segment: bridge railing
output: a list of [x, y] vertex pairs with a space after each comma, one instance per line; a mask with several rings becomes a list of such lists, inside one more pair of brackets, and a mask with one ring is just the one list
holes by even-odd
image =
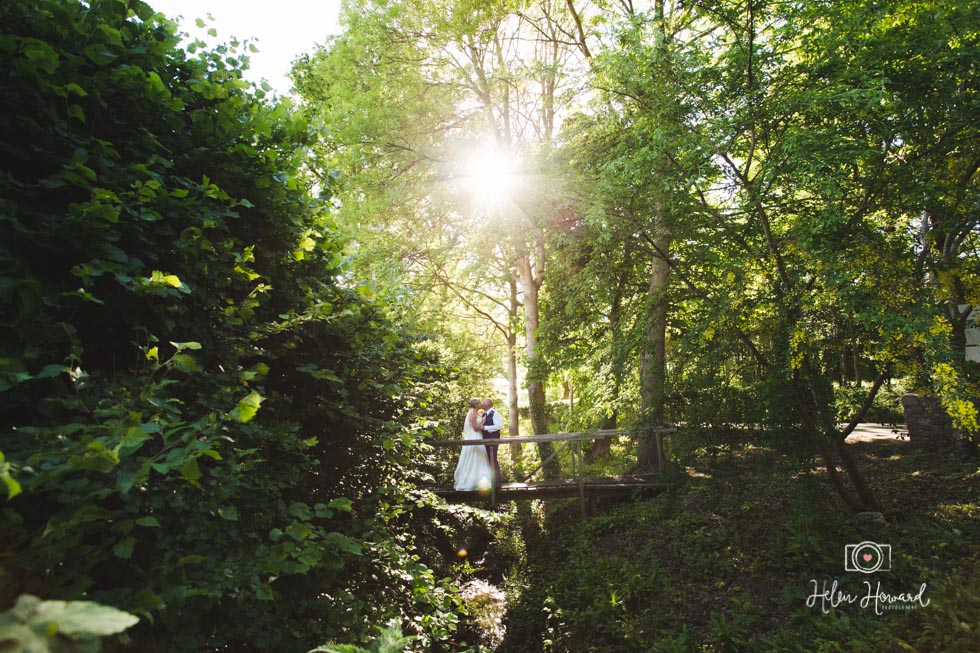
[[[584, 456], [581, 442], [586, 441], [625, 436], [635, 436], [641, 432], [636, 429], [601, 429], [593, 431], [540, 434], [528, 436], [502, 437], [497, 439], [447, 440], [426, 440], [427, 444], [439, 447], [489, 446], [507, 446], [546, 442], [561, 443], [546, 459], [541, 461], [535, 469], [525, 474], [519, 483], [525, 483], [548, 463], [567, 448], [572, 454], [573, 477], [577, 483], [584, 510], [585, 497]], [[646, 430], [642, 434], [655, 436], [659, 460], [664, 461], [663, 436], [677, 429], [665, 427]], [[491, 503], [496, 506], [496, 497], [497, 483], [493, 483], [491, 493]]]

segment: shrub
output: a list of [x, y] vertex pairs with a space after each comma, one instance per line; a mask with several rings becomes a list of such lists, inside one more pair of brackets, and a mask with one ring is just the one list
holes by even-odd
[[303, 176], [304, 153], [317, 131], [285, 102], [271, 103], [241, 78], [240, 42], [205, 51], [199, 43], [179, 50], [176, 26], [138, 0], [16, 0], [4, 5], [0, 46], [5, 62], [0, 123], [4, 153], [0, 189], [0, 475], [10, 498], [0, 517], [0, 610], [23, 591], [60, 599], [89, 599], [131, 611], [142, 619], [130, 634], [147, 650], [305, 650], [326, 639], [364, 640], [373, 624], [396, 618], [413, 622], [422, 639], [445, 638], [454, 626], [456, 599], [411, 552], [412, 538], [393, 534], [406, 510], [399, 485], [412, 454], [413, 424], [403, 424], [403, 413], [421, 402], [437, 362], [397, 329], [368, 289], [342, 277], [343, 249], [324, 202], [331, 192]]

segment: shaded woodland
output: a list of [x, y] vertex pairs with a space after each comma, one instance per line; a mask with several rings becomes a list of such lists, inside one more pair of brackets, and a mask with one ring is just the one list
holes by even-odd
[[[11, 0], [0, 7], [0, 149], [0, 650], [225, 651], [678, 651], [976, 651], [980, 643], [978, 403], [980, 375], [971, 320], [980, 289], [980, 5], [963, 0], [769, 1], [347, 0], [341, 11], [342, 32], [294, 62], [292, 98], [241, 77], [256, 46], [244, 39], [209, 48], [139, 0]], [[447, 503], [422, 487], [450, 483], [455, 456], [426, 442], [459, 437], [466, 400], [491, 395], [506, 418], [505, 436], [624, 428], [636, 436], [602, 440], [586, 453], [589, 475], [659, 471], [663, 493], [602, 502], [585, 518], [571, 502], [524, 502], [496, 510]], [[859, 441], [851, 435], [862, 422], [901, 424], [906, 393], [930, 403], [947, 428], [941, 438]], [[865, 579], [930, 600], [880, 613], [851, 601], [824, 610], [809, 584], [825, 578], [855, 593]], [[568, 477], [570, 460], [544, 443], [501, 451], [508, 476], [543, 464], [545, 479]], [[841, 567], [849, 548], [865, 541], [890, 545], [889, 568], [866, 578]], [[653, 432], [676, 426], [662, 453]]]

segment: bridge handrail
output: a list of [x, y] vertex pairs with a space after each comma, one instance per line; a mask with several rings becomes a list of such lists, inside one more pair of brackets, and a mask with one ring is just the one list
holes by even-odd
[[[640, 433], [640, 429], [601, 429], [594, 431], [589, 431], [562, 433], [553, 433], [528, 436], [517, 436], [513, 437], [505, 436], [498, 439], [477, 439], [465, 440], [461, 439], [447, 440], [422, 440], [427, 444], [434, 446], [461, 446], [484, 445], [495, 443], [504, 444], [512, 444], [540, 442], [569, 441], [599, 439]], [[648, 430], [647, 433], [670, 433], [677, 430], [671, 427], [663, 427]]]

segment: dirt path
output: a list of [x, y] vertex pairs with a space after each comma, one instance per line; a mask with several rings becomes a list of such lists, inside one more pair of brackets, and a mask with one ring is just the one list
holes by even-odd
[[903, 424], [895, 425], [864, 423], [857, 426], [845, 441], [849, 443], [860, 442], [872, 442], [886, 440], [908, 442], [908, 432], [907, 427]]

